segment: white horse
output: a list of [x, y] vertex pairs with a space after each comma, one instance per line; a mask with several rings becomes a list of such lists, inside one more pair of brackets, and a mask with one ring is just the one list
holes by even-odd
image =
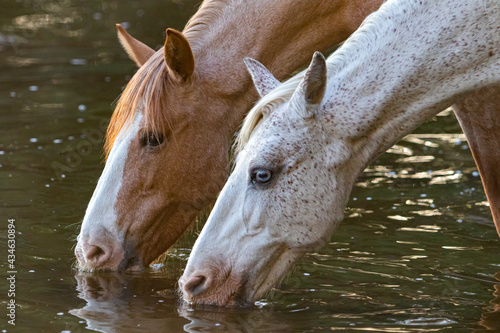
[[479, 89], [500, 83], [500, 2], [496, 0], [389, 0], [360, 27], [326, 62], [321, 54], [316, 53], [308, 69], [282, 85], [258, 62], [247, 58], [246, 63], [262, 99], [250, 112], [245, 120], [239, 139], [239, 152], [234, 171], [223, 189], [203, 230], [195, 244], [185, 271], [179, 282], [185, 300], [195, 303], [230, 305], [255, 301], [277, 284], [287, 272], [306, 252], [318, 249], [329, 239], [343, 218], [343, 213], [355, 179], [371, 161], [425, 121], [464, 97]]

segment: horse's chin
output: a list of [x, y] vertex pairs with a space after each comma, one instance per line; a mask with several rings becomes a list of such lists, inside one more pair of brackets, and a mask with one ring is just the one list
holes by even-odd
[[218, 286], [212, 288], [198, 295], [194, 296], [187, 293], [181, 289], [183, 294], [183, 298], [189, 305], [210, 306], [237, 307], [245, 307], [251, 305], [251, 300], [243, 292], [246, 283], [242, 282], [238, 279], [233, 278], [229, 278]]
[[259, 299], [269, 292], [272, 288], [268, 286], [277, 284], [281, 279], [280, 277], [278, 281], [268, 275], [261, 283], [253, 283], [247, 282], [236, 286], [232, 286], [226, 283], [214, 290], [213, 289], [196, 296], [192, 296], [183, 291], [183, 295], [184, 301], [193, 306], [207, 306], [230, 307], [236, 308], [249, 307], [253, 305], [255, 301]]
[[202, 295], [195, 297], [191, 297], [183, 293], [183, 298], [186, 303], [193, 306], [215, 306], [220, 307], [241, 308], [250, 307], [254, 304], [255, 300], [257, 300], [268, 292], [270, 290], [262, 289], [258, 288], [254, 294], [257, 298], [249, 297], [239, 297], [234, 294], [225, 294], [218, 292], [215, 294], [204, 296], [206, 295]]

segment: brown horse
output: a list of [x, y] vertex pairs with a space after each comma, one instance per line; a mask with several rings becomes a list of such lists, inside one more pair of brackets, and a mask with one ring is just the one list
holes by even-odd
[[[88, 270], [103, 269], [117, 270], [144, 267], [165, 251], [174, 243], [200, 211], [215, 199], [228, 175], [228, 151], [233, 135], [245, 114], [257, 97], [243, 63], [244, 56], [258, 59], [281, 80], [307, 60], [314, 50], [324, 50], [342, 41], [356, 29], [367, 15], [378, 8], [383, 0], [327, 0], [313, 2], [302, 0], [274, 1], [206, 0], [188, 23], [183, 33], [168, 28], [165, 47], [156, 52], [127, 34], [125, 30], [118, 25], [119, 37], [125, 49], [140, 68], [126, 88], [112, 117], [106, 141], [107, 163], [85, 214], [75, 252], [80, 268]], [[500, 220], [500, 213], [495, 213], [495, 204], [500, 198], [496, 190], [499, 182], [494, 173], [490, 174], [481, 160], [482, 156], [500, 159], [487, 139], [498, 135], [476, 122], [470, 111], [485, 106], [498, 109], [496, 101], [500, 99], [500, 89], [492, 88], [486, 92], [472, 96], [460, 104], [458, 115], [465, 132], [469, 138], [496, 220]]]

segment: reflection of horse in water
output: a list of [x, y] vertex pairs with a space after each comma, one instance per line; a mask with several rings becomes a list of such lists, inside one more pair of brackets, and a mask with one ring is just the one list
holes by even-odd
[[[75, 277], [78, 283], [77, 288], [79, 295], [87, 303], [81, 308], [68, 311], [73, 315], [86, 321], [88, 329], [103, 332], [181, 332], [202, 332], [216, 329], [222, 331], [239, 333], [269, 330], [283, 332], [293, 331], [293, 322], [289, 320], [293, 313], [275, 311], [271, 308], [229, 308], [197, 306], [194, 310], [184, 303], [178, 302], [174, 290], [174, 281], [163, 277], [144, 279], [140, 277], [127, 277], [122, 275], [108, 274], [84, 274], [78, 273]], [[495, 285], [494, 299], [490, 301], [491, 307], [486, 308], [478, 324], [492, 331], [500, 330], [500, 283]], [[343, 310], [338, 308], [339, 319], [332, 319], [331, 325], [335, 325], [337, 320], [351, 316], [360, 316], [359, 309], [348, 308]], [[446, 298], [435, 301], [450, 304], [456, 300]], [[161, 290], [162, 297], [158, 297], [151, 289]], [[495, 275], [500, 282], [500, 271]], [[374, 309], [369, 308], [368, 317]], [[407, 309], [403, 308], [400, 313], [404, 313]], [[392, 322], [389, 327], [394, 327]]]
[[[270, 331], [287, 332], [293, 331], [295, 314], [288, 308], [265, 307], [261, 309], [253, 307], [247, 308], [233, 308], [196, 306], [194, 309], [185, 303], [178, 301], [173, 277], [157, 276], [130, 276], [110, 273], [100, 274], [76, 273], [78, 296], [86, 302], [82, 308], [70, 310], [69, 313], [86, 321], [87, 328], [95, 331], [106, 332], [183, 332], [206, 332], [211, 331], [238, 332]], [[478, 324], [493, 331], [500, 329], [500, 283], [495, 286], [494, 299], [490, 302], [493, 306], [486, 308]], [[352, 316], [355, 318], [361, 315], [372, 316], [374, 310], [373, 306], [369, 306], [364, 310], [347, 306], [342, 308], [335, 307], [336, 318], [332, 317], [330, 325], [345, 324], [344, 319]], [[459, 300], [445, 296], [436, 299], [436, 302], [451, 305]], [[398, 313], [412, 317], [412, 313], [404, 306]], [[344, 299], [338, 304], [347, 305], [351, 301]], [[394, 322], [389, 322], [388, 327], [394, 328]], [[500, 271], [495, 275], [500, 282]], [[377, 327], [382, 328], [380, 322]]]
[[69, 313], [86, 321], [88, 329], [103, 332], [163, 332], [167, 333], [184, 331], [189, 332], [209, 331], [213, 328], [228, 332], [251, 332], [272, 323], [273, 330], [286, 331], [290, 328], [284, 319], [276, 317], [267, 309], [219, 309], [211, 307], [203, 308], [197, 308], [195, 312], [184, 303], [178, 301], [175, 285], [176, 281], [172, 279], [166, 279], [163, 275], [156, 278], [143, 278], [139, 276], [126, 276], [114, 273], [76, 273], [78, 296], [87, 302], [82, 308], [70, 310]]
[[[481, 316], [481, 319], [478, 324], [484, 327], [490, 331], [500, 332], [500, 283], [493, 285], [494, 289], [493, 295], [495, 298], [490, 301], [492, 311], [483, 313]], [[497, 272], [495, 275], [496, 280], [500, 282], [500, 272]], [[482, 332], [482, 330], [478, 330], [477, 333]]]
[[259, 331], [284, 332], [289, 332], [293, 331], [293, 323], [286, 319], [283, 313], [274, 313], [271, 309], [267, 308], [262, 310], [254, 308], [236, 308], [204, 307], [198, 307], [194, 310], [184, 303], [179, 307], [179, 315], [191, 321], [183, 327], [186, 332], [209, 332], [215, 330], [219, 332], [243, 333]]
[[139, 276], [125, 276], [114, 273], [91, 274], [83, 273], [78, 273], [75, 277], [80, 298], [86, 301], [86, 305], [81, 308], [68, 311], [73, 315], [86, 320], [88, 329], [104, 332], [171, 332], [182, 331], [184, 323], [180, 320], [176, 314], [177, 297], [174, 291], [175, 280], [162, 278], [146, 279]]

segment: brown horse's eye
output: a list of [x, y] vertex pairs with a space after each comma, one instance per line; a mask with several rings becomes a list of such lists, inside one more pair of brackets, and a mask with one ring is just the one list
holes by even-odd
[[164, 136], [160, 133], [155, 133], [144, 131], [143, 131], [140, 136], [140, 143], [142, 147], [149, 147], [153, 148], [158, 146], [162, 144], [164, 140]]

